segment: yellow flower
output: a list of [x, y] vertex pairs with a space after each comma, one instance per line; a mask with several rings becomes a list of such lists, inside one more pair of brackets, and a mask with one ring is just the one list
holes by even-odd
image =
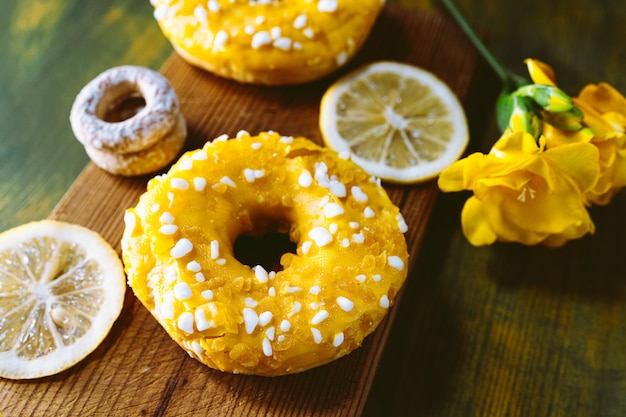
[[[574, 142], [589, 142], [598, 148], [600, 176], [594, 187], [586, 193], [587, 199], [594, 204], [605, 205], [609, 203], [614, 195], [626, 185], [626, 98], [618, 91], [606, 82], [598, 84], [589, 84], [582, 89], [578, 97], [573, 98], [574, 105], [583, 112], [582, 129], [573, 131], [567, 131], [559, 129], [548, 123], [543, 123], [542, 132], [547, 140], [547, 148], [551, 148]], [[556, 86], [556, 80], [553, 69], [549, 65], [534, 59], [525, 60], [530, 76], [535, 83], [541, 83]]]
[[524, 132], [513, 132], [507, 131], [496, 143], [489, 154], [475, 153], [454, 163], [441, 173], [438, 184], [442, 192], [469, 190], [474, 193], [465, 204], [461, 215], [463, 231], [470, 243], [477, 246], [491, 244], [496, 241], [521, 243], [527, 245], [544, 244], [552, 247], [561, 246], [569, 240], [578, 238], [595, 231], [594, 225], [586, 209], [584, 195], [595, 183], [598, 176], [598, 149], [589, 143], [573, 143], [549, 149], [545, 149], [545, 137], [539, 137], [539, 145], [532, 135]]
[[537, 59], [527, 58], [524, 62], [526, 63], [529, 74], [532, 80], [535, 84], [556, 86], [556, 79], [554, 71], [552, 67], [545, 63]]
[[614, 195], [626, 185], [626, 98], [610, 85], [605, 83], [601, 83], [597, 85], [590, 84], [583, 88], [578, 97], [573, 99], [584, 115], [583, 123], [594, 133], [591, 142], [597, 147], [600, 153], [600, 178], [596, 185], [587, 195], [593, 203], [603, 205], [609, 203]]

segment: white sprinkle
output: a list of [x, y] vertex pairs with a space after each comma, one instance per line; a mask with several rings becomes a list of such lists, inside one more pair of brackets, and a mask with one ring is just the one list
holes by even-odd
[[390, 303], [387, 295], [383, 295], [380, 299], [379, 303], [381, 307], [386, 308], [388, 308], [390, 305]]
[[218, 309], [215, 303], [208, 303], [207, 306], [209, 309], [212, 315], [215, 316], [218, 314]]
[[352, 229], [358, 229], [360, 226], [358, 222], [350, 222], [349, 225]]
[[280, 330], [284, 332], [285, 332], [289, 331], [291, 327], [291, 323], [287, 320], [282, 320], [280, 324]]
[[288, 317], [290, 317], [297, 313], [301, 311], [302, 305], [300, 302], [296, 301], [295, 301], [293, 305], [293, 307], [290, 313], [288, 313]]
[[325, 205], [324, 205], [323, 209], [324, 213], [327, 218], [333, 218], [340, 215], [344, 213], [344, 210], [342, 206], [336, 203], [329, 203]]
[[201, 26], [205, 26], [209, 23], [207, 20], [206, 15], [206, 11], [203, 6], [198, 5], [194, 10], [193, 8], [193, 13], [196, 18], [203, 25]]
[[405, 265], [401, 258], [397, 256], [389, 256], [388, 259], [388, 264], [394, 268], [399, 270], [403, 270]]
[[174, 221], [174, 217], [168, 212], [164, 212], [160, 217], [160, 221], [163, 223], [167, 223], [169, 224], [173, 222]]
[[339, 347], [344, 341], [344, 336], [343, 332], [338, 332], [340, 333], [335, 334], [333, 341], [333, 346], [335, 347]]
[[344, 184], [339, 181], [335, 179], [331, 179], [331, 181], [328, 188], [334, 195], [341, 198], [346, 196], [347, 192], [345, 184]]
[[129, 231], [133, 231], [135, 229], [137, 221], [136, 222], [136, 217], [133, 213], [127, 212], [126, 212], [124, 216], [124, 222], [126, 227]]
[[186, 255], [192, 251], [193, 247], [192, 243], [186, 238], [181, 238], [170, 251], [170, 255], [174, 258], [180, 258]]
[[222, 134], [214, 139], [213, 142], [224, 142], [228, 140], [229, 139], [229, 135], [227, 134]]
[[312, 245], [312, 242], [310, 241], [305, 241], [302, 245], [302, 253], [303, 255], [307, 255], [309, 252]]
[[293, 137], [291, 136], [283, 136], [280, 138], [280, 142], [282, 143], [289, 144], [293, 142]]
[[207, 180], [204, 178], [199, 177], [195, 177], [193, 180], [194, 188], [195, 190], [200, 192], [203, 191], [207, 184]]
[[154, 213], [158, 213], [156, 212], [160, 211], [160, 204], [156, 203], [158, 204], [154, 204], [151, 208], [151, 212]]
[[334, 12], [336, 11], [338, 6], [337, 4], [337, 0], [320, 0], [318, 3], [318, 7], [317, 7], [319, 12]]
[[258, 49], [265, 45], [269, 44], [273, 41], [270, 35], [267, 31], [259, 31], [254, 34], [252, 38], [251, 45], [252, 49]]
[[291, 49], [292, 41], [290, 38], [284, 37], [280, 37], [273, 42], [273, 46], [279, 49], [287, 51]]
[[233, 188], [236, 188], [236, 184], [227, 176], [225, 176], [220, 179], [220, 182], [229, 186]]
[[255, 33], [255, 27], [252, 25], [246, 25], [244, 28], [244, 32], [249, 35], [251, 35]]
[[253, 308], [257, 306], [258, 304], [258, 302], [252, 298], [251, 297], [247, 297], [245, 300], [245, 303], [248, 307]]
[[192, 341], [192, 348], [195, 354], [199, 356], [203, 353], [204, 353], [204, 349], [202, 348], [201, 344], [196, 341]]
[[269, 277], [267, 271], [260, 265], [256, 265], [253, 269], [255, 273], [255, 276], [259, 282], [263, 283], [267, 282]]
[[361, 202], [367, 202], [368, 200], [368, 196], [362, 190], [359, 186], [353, 186], [351, 189], [352, 196], [354, 197], [356, 201]]
[[170, 180], [170, 184], [172, 188], [180, 190], [186, 190], [189, 188], [189, 184], [186, 180], [179, 178], [173, 178]]
[[216, 263], [219, 265], [225, 265], [226, 263], [226, 259], [222, 258], [220, 258], [216, 260]]
[[365, 218], [371, 218], [375, 216], [374, 210], [369, 207], [366, 207], [363, 213]]
[[160, 227], [159, 230], [160, 233], [166, 235], [171, 235], [177, 232], [178, 228], [178, 226], [171, 224], [167, 224]]
[[259, 315], [259, 325], [262, 326], [266, 326], [272, 320], [273, 316], [272, 312], [270, 311], [265, 311]]
[[366, 275], [362, 274], [356, 276], [357, 281], [361, 282], [365, 282], [366, 280]]
[[262, 343], [264, 355], [268, 357], [272, 356], [273, 353], [271, 344], [270, 340], [266, 337], [267, 338], [264, 338]]
[[214, 296], [213, 291], [209, 289], [209, 290], [202, 291], [201, 294], [202, 297], [207, 300], [212, 300]]
[[380, 282], [382, 278], [381, 275], [377, 274], [372, 277], [372, 278], [374, 282]]
[[295, 286], [287, 286], [286, 289], [287, 292], [290, 293], [294, 293], [302, 291], [302, 288]]
[[352, 239], [353, 242], [358, 243], [362, 243], [365, 241], [365, 237], [363, 233], [364, 232], [361, 232], [357, 234], [353, 234]]
[[251, 144], [251, 148], [254, 150], [258, 150], [262, 148], [262, 143], [260, 142], [255, 142]]
[[193, 329], [194, 321], [194, 317], [192, 313], [190, 312], [183, 312], [179, 317], [177, 323], [179, 329], [182, 330], [188, 334], [190, 334], [194, 333], [194, 327]]
[[316, 244], [317, 246], [322, 247], [328, 245], [332, 240], [332, 236], [329, 231], [322, 227], [315, 227], [308, 233], [308, 237], [312, 239]]
[[187, 264], [187, 269], [191, 271], [192, 272], [199, 272], [202, 270], [202, 266], [197, 262], [199, 261], [192, 261]]
[[186, 159], [184, 160], [182, 160], [178, 165], [180, 170], [188, 171], [192, 169], [193, 169], [193, 164], [192, 160]]
[[299, 185], [305, 188], [309, 188], [312, 184], [313, 178], [308, 170], [305, 169], [300, 175], [298, 179], [298, 181]]
[[216, 33], [213, 45], [213, 50], [222, 50], [229, 37], [227, 33], [223, 30], [221, 30]]
[[166, 281], [167, 284], [173, 284], [178, 278], [177, 270], [173, 268], [167, 268], [164, 273], [164, 277]]
[[320, 293], [321, 289], [321, 287], [317, 285], [313, 286], [312, 286], [309, 291], [311, 294], [316, 295]]
[[161, 316], [167, 319], [174, 319], [174, 293], [169, 292], [164, 295], [162, 304], [159, 307], [159, 311], [161, 312]]
[[208, 157], [207, 153], [203, 150], [198, 150], [200, 151], [196, 151], [191, 157], [192, 160], [199, 160], [197, 161], [203, 160], [207, 160], [208, 158]]
[[195, 278], [197, 282], [203, 282], [205, 281], [205, 277], [203, 273], [202, 272], [198, 272], [195, 274]]
[[282, 31], [280, 27], [276, 26], [271, 28], [270, 33], [272, 39], [277, 39], [282, 36]]
[[248, 183], [252, 183], [255, 181], [254, 170], [253, 170], [249, 168], [245, 168], [243, 173], [245, 178]]
[[279, 342], [283, 342], [285, 339], [285, 335], [280, 335], [277, 337], [277, 341]]
[[218, 259], [219, 257], [219, 242], [216, 240], [214, 240], [210, 242], [210, 258], [213, 259]]
[[334, 235], [335, 234], [337, 233], [339, 227], [336, 223], [332, 223], [331, 225], [330, 223], [329, 229], [330, 233]]
[[347, 61], [348, 60], [348, 56], [347, 52], [344, 51], [340, 53], [335, 57], [336, 64], [340, 66], [344, 65]]
[[319, 324], [328, 318], [329, 314], [327, 310], [321, 310], [314, 315], [310, 323], [315, 325]]
[[313, 337], [314, 341], [316, 344], [320, 344], [322, 341], [322, 337], [321, 333], [318, 329], [314, 328], [311, 328], [311, 330]]
[[293, 23], [293, 27], [296, 29], [302, 29], [306, 26], [307, 22], [307, 16], [304, 14], [300, 14], [302, 15], [297, 16], [294, 21]]
[[299, 42], [295, 41], [293, 44], [293, 48], [296, 50], [302, 50], [302, 44]]
[[200, 309], [196, 309], [195, 312], [195, 321], [196, 327], [198, 331], [202, 331], [206, 330], [211, 327], [211, 326], [205, 315], [204, 310]]
[[207, 5], [209, 10], [210, 11], [214, 13], [218, 12], [220, 10], [220, 6], [218, 1], [216, 0], [209, 0]]
[[408, 226], [405, 220], [402, 215], [402, 214], [399, 213], [396, 217], [397, 222], [398, 220], [398, 225], [400, 229], [401, 233], [406, 233], [408, 230]]
[[314, 37], [314, 32], [311, 28], [307, 28], [303, 30], [304, 35], [308, 38], [311, 39]]
[[342, 247], [347, 248], [350, 246], [350, 240], [348, 238], [344, 238], [343, 240], [342, 238], [341, 245]]
[[175, 297], [179, 300], [184, 300], [188, 299], [192, 297], [192, 293], [191, 289], [187, 283], [183, 282], [179, 283], [177, 283], [174, 287], [174, 293]]
[[249, 308], [244, 308], [243, 313], [245, 327], [247, 334], [252, 334], [254, 331], [259, 321], [259, 317], [255, 311]]
[[347, 312], [350, 312], [354, 307], [354, 302], [347, 298], [342, 296], [338, 296], [336, 300], [337, 304], [339, 305], [341, 309]]
[[249, 132], [245, 130], [242, 129], [237, 132], [236, 137], [238, 139], [240, 139], [247, 136], [250, 136]]
[[174, 195], [173, 192], [169, 192], [168, 191], [167, 196], [169, 202], [169, 206], [171, 207], [173, 203], [174, 199]]
[[311, 309], [315, 310], [319, 309], [320, 305], [319, 303], [315, 302], [311, 302], [309, 305]]
[[276, 291], [274, 287], [273, 286], [268, 289], [268, 295], [272, 296], [276, 296]]
[[262, 16], [257, 16], [255, 19], [255, 23], [258, 25], [262, 24], [265, 20], [265, 17], [261, 15]]
[[275, 336], [275, 328], [272, 326], [268, 328], [265, 333], [268, 339], [272, 341], [274, 340]]

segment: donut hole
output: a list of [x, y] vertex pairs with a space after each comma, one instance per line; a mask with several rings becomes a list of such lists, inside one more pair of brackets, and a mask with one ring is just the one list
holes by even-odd
[[112, 88], [98, 104], [97, 116], [104, 121], [110, 123], [118, 123], [132, 118], [146, 107], [146, 100], [142, 92], [138, 89], [136, 85], [132, 83], [122, 83]]
[[260, 264], [265, 270], [277, 272], [283, 270], [280, 260], [283, 255], [287, 253], [292, 253], [296, 255], [297, 245], [291, 241], [288, 234], [275, 230], [270, 230], [258, 235], [242, 234], [235, 240], [234, 249], [235, 258], [241, 263], [253, 267]]

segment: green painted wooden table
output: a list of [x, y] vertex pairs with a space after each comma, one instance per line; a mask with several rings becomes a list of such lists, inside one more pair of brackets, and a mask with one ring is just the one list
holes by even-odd
[[[621, 192], [608, 207], [591, 209], [597, 228], [596, 233], [556, 250], [505, 245], [476, 248], [468, 244], [460, 232], [460, 211], [466, 194], [440, 194], [431, 218], [412, 278], [406, 287], [365, 411], [365, 415], [448, 416], [626, 416], [626, 277], [623, 258], [626, 251], [626, 192]], [[156, 26], [149, 0], [114, 0], [106, 2], [86, 2], [78, 0], [4, 0], [0, 5], [0, 231], [47, 216], [88, 162], [82, 146], [72, 136], [68, 118], [70, 107], [79, 89], [100, 72], [112, 66], [129, 63], [158, 69], [173, 51]], [[560, 86], [574, 95], [586, 82], [606, 81], [626, 93], [626, 25], [626, 3], [622, 0], [569, 0], [510, 2], [495, 0], [458, 0], [459, 5], [473, 23], [482, 30], [493, 52], [510, 68], [523, 73], [523, 58], [536, 56], [555, 67]], [[500, 86], [495, 75], [483, 62], [476, 71], [466, 106], [472, 135], [471, 150], [486, 150], [497, 136], [492, 107]], [[398, 4], [445, 14], [436, 1], [398, 0]]]

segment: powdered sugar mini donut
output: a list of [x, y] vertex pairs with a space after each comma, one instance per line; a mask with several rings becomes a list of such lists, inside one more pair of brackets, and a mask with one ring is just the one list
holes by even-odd
[[[167, 174], [153, 178], [136, 206], [126, 211], [122, 250], [129, 284], [136, 295], [174, 340], [193, 357], [213, 368], [228, 372], [274, 376], [298, 372], [327, 363], [349, 353], [361, 345], [365, 337], [374, 331], [391, 306], [407, 275], [406, 225], [398, 209], [390, 200], [378, 181], [349, 160], [304, 138], [283, 137], [276, 133], [262, 133], [255, 137], [244, 132], [233, 139], [222, 138], [183, 155]], [[260, 235], [273, 230], [287, 234], [298, 249], [281, 255], [281, 269], [274, 270], [258, 265], [245, 265], [235, 257], [234, 244], [241, 235]]]
[[[140, 175], [150, 173], [164, 167], [176, 157], [182, 148], [186, 137], [186, 123], [180, 112], [178, 99], [169, 81], [161, 74], [145, 67], [127, 65], [112, 68], [98, 75], [81, 90], [74, 101], [70, 114], [70, 122], [75, 136], [85, 147], [88, 154], [96, 165], [114, 174], [129, 175]], [[126, 115], [118, 108], [131, 101], [135, 103]]]
[[351, 59], [360, 48], [370, 32], [384, 4], [384, 0], [284, 0], [280, 1], [262, 0], [150, 0], [155, 8], [154, 15], [162, 31], [172, 44], [180, 56], [192, 64], [224, 77], [244, 82], [277, 85], [303, 83], [320, 78], [338, 69]]

